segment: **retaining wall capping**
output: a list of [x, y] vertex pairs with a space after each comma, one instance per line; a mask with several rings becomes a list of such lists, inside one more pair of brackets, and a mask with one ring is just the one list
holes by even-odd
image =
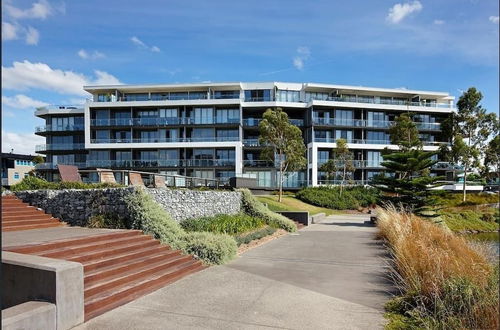
[[[29, 204], [40, 208], [73, 226], [86, 226], [88, 219], [94, 215], [110, 213], [123, 218], [128, 218], [128, 213], [124, 198], [138, 189], [143, 189], [138, 187], [127, 187], [125, 188], [91, 189], [38, 190], [16, 192], [16, 196]], [[177, 221], [194, 218], [219, 214], [234, 214], [241, 211], [241, 192], [187, 190], [179, 189], [157, 189], [143, 188], [159, 204]]]
[[276, 213], [278, 213], [294, 221], [296, 221], [306, 226], [310, 226], [310, 221], [309, 212], [307, 211], [276, 211]]
[[326, 214], [324, 213], [319, 213], [312, 216], [311, 217], [310, 221], [314, 224], [319, 223], [324, 219], [326, 218]]
[[2, 310], [2, 330], [10, 330], [29, 329], [38, 330], [36, 329], [45, 330], [56, 330], [56, 306], [51, 303], [36, 301], [32, 301], [21, 304]]

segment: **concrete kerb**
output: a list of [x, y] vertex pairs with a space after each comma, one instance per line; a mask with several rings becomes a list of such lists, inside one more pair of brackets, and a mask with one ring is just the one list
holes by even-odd
[[31, 255], [2, 251], [2, 284], [3, 288], [2, 297], [2, 308], [8, 308], [31, 301], [45, 301], [56, 305], [56, 321], [57, 329], [69, 329], [84, 322], [84, 291], [83, 266], [79, 263]]
[[312, 216], [311, 217], [311, 223], [314, 224], [320, 223], [322, 220], [326, 218], [326, 214], [324, 213], [319, 213]]
[[2, 310], [2, 330], [34, 329], [47, 330], [56, 330], [56, 306], [51, 303], [36, 301], [31, 301]]

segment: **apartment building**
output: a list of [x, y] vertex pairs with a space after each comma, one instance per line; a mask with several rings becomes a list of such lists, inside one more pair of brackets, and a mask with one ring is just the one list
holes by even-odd
[[9, 187], [14, 184], [18, 183], [26, 176], [35, 169], [35, 163], [33, 160], [35, 156], [31, 155], [18, 154], [10, 153], [1, 153], [0, 158], [1, 158], [2, 178], [2, 186]]
[[[92, 95], [83, 107], [51, 106], [36, 109], [36, 115], [46, 121], [45, 125], [36, 128], [36, 134], [46, 136], [46, 144], [38, 146], [36, 151], [47, 155], [46, 163], [38, 166], [38, 170], [45, 170], [48, 179], [57, 181], [56, 164], [70, 164], [89, 169], [99, 168], [128, 169], [226, 180], [231, 177], [244, 175], [257, 178], [260, 187], [276, 187], [277, 173], [274, 162], [261, 159], [262, 146], [258, 142], [258, 125], [266, 109], [279, 107], [288, 113], [291, 123], [301, 128], [307, 149], [308, 168], [289, 175], [284, 183], [287, 188], [294, 188], [332, 183], [320, 169], [321, 165], [332, 157], [336, 139], [345, 138], [354, 155], [356, 168], [350, 180], [360, 184], [367, 184], [373, 176], [383, 171], [381, 152], [384, 148], [398, 149], [390, 143], [388, 130], [396, 116], [407, 111], [413, 113], [426, 151], [437, 150], [442, 143], [448, 143], [441, 132], [441, 122], [455, 111], [454, 98], [447, 93], [401, 89], [388, 89], [313, 83], [296, 83], [274, 82], [240, 83], [215, 83], [152, 85], [85, 86], [84, 90]], [[439, 163], [433, 170], [433, 174], [442, 174], [449, 169], [447, 163]]]

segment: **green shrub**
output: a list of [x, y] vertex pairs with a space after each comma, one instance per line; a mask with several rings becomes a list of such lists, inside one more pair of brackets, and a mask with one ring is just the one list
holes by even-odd
[[11, 186], [11, 191], [41, 190], [45, 190], [78, 189], [88, 189], [111, 188], [122, 187], [122, 185], [110, 183], [94, 183], [72, 182], [49, 182], [43, 179], [33, 176], [27, 176], [20, 182]]
[[223, 264], [231, 260], [236, 256], [237, 250], [237, 245], [234, 238], [226, 234], [218, 234], [206, 232], [190, 232], [183, 235], [180, 240], [181, 248], [185, 253], [192, 254], [209, 264]]
[[130, 217], [127, 224], [127, 228], [139, 229], [159, 240], [163, 243], [169, 245], [174, 249], [180, 249], [185, 253], [195, 255], [208, 264], [223, 264], [235, 257], [237, 249], [236, 242], [230, 235], [201, 232], [194, 232], [186, 233], [182, 227], [170, 217], [170, 215], [147, 194], [141, 189], [137, 189], [134, 193], [124, 197]]
[[446, 193], [438, 199], [438, 204], [444, 207], [465, 206], [488, 204], [498, 203], [498, 194], [476, 193], [467, 193], [466, 198], [467, 198], [466, 203], [462, 201], [463, 196], [459, 193]]
[[379, 191], [374, 188], [367, 188], [358, 186], [356, 187], [344, 187], [342, 194], [340, 192], [340, 187], [336, 186], [324, 186], [320, 187], [309, 187], [301, 189], [296, 195], [297, 198], [307, 203], [318, 206], [341, 210], [348, 209], [357, 209], [360, 207], [366, 207], [378, 203], [380, 195]]
[[[478, 211], [468, 210], [441, 210], [440, 213], [442, 218], [448, 227], [453, 231], [459, 232], [470, 231], [493, 231], [498, 230], [499, 226], [495, 221], [497, 218], [493, 208], [489, 210]], [[487, 212], [491, 210], [494, 211]]]
[[276, 232], [276, 228], [270, 227], [271, 226], [266, 226], [266, 227], [258, 229], [254, 231], [247, 233], [242, 234], [235, 237], [238, 247], [242, 244], [247, 244], [252, 241], [255, 240], [274, 234]]
[[121, 229], [127, 229], [127, 224], [126, 220], [114, 214], [98, 214], [100, 215], [95, 215], [89, 218], [87, 222], [87, 227], [92, 228], [98, 228]]
[[275, 213], [270, 210], [254, 197], [251, 192], [247, 189], [238, 189], [237, 191], [241, 192], [242, 196], [242, 207], [244, 212], [251, 216], [263, 219], [267, 225], [276, 228], [280, 228], [288, 231], [289, 232], [294, 232], [298, 229], [293, 221], [279, 214]]
[[233, 235], [245, 232], [259, 228], [265, 225], [265, 223], [262, 219], [242, 213], [231, 215], [221, 214], [211, 217], [205, 217], [194, 219], [188, 219], [181, 222], [181, 226], [187, 231], [203, 231]]

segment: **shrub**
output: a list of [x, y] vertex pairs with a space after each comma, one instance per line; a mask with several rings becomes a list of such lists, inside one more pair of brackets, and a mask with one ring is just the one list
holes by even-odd
[[95, 215], [89, 218], [87, 223], [87, 227], [92, 228], [98, 228], [121, 229], [127, 229], [126, 220], [114, 214], [98, 214], [100, 215]]
[[344, 187], [342, 195], [340, 193], [340, 187], [336, 186], [323, 186], [321, 187], [309, 187], [301, 189], [296, 195], [296, 197], [305, 202], [313, 205], [335, 209], [343, 210], [346, 209], [357, 209], [360, 207], [366, 207], [378, 203], [380, 194], [378, 190], [374, 188], [356, 187]]
[[464, 203], [462, 200], [462, 194], [456, 193], [447, 193], [440, 197], [438, 200], [439, 205], [446, 207], [461, 206], [479, 205], [484, 204], [489, 204], [498, 203], [498, 194], [476, 193], [467, 193], [467, 201]]
[[403, 324], [402, 328], [451, 329], [497, 329], [499, 325], [498, 311], [498, 271], [489, 264], [486, 257], [467, 243], [465, 239], [457, 236], [442, 228], [411, 214], [401, 213], [389, 206], [386, 210], [377, 210], [378, 219], [377, 223], [381, 235], [388, 243], [393, 256], [395, 276], [404, 296], [396, 298], [386, 305], [387, 310], [405, 317], [389, 317], [391, 324], [387, 327], [392, 329]]
[[440, 212], [445, 222], [450, 229], [457, 232], [470, 231], [472, 230], [477, 231], [494, 231], [499, 229], [498, 223], [495, 222], [496, 218], [495, 214], [489, 212], [489, 210], [478, 211], [468, 210], [442, 210]]
[[186, 233], [182, 227], [170, 217], [170, 215], [147, 194], [141, 189], [136, 189], [134, 193], [124, 197], [130, 217], [127, 224], [127, 228], [139, 229], [159, 240], [163, 243], [169, 245], [174, 249], [180, 249], [185, 253], [195, 255], [208, 264], [223, 264], [235, 257], [237, 249], [236, 241], [228, 235], [203, 232], [196, 232]]
[[294, 232], [298, 229], [293, 221], [279, 214], [275, 213], [270, 210], [254, 197], [251, 192], [247, 189], [238, 189], [237, 191], [241, 192], [242, 196], [242, 207], [244, 212], [254, 217], [263, 219], [267, 225], [276, 228], [280, 228], [285, 230], [289, 232]]
[[245, 232], [259, 228], [265, 225], [265, 223], [262, 219], [242, 213], [231, 215], [221, 214], [211, 217], [205, 217], [194, 219], [188, 219], [181, 222], [181, 226], [187, 231], [203, 231], [233, 235]]
[[234, 238], [226, 234], [217, 234], [206, 232], [190, 232], [182, 236], [181, 241], [181, 249], [186, 253], [195, 255], [208, 264], [223, 264], [231, 260], [236, 256], [237, 250], [237, 245]]
[[11, 191], [39, 190], [44, 190], [48, 189], [50, 190], [73, 189], [88, 189], [111, 188], [122, 187], [122, 185], [110, 183], [93, 183], [71, 182], [49, 182], [43, 179], [33, 176], [27, 176], [20, 182], [11, 186]]
[[276, 232], [276, 228], [270, 227], [271, 226], [266, 226], [266, 227], [258, 229], [254, 231], [247, 233], [242, 234], [235, 237], [238, 247], [242, 244], [247, 244], [252, 241], [255, 240], [274, 234]]

